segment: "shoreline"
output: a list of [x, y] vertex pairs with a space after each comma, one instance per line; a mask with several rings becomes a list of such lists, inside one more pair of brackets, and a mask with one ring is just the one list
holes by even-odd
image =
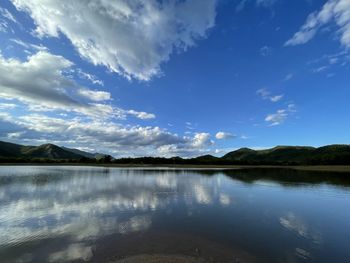
[[183, 165], [179, 164], [171, 165], [159, 165], [137, 164], [102, 164], [80, 163], [0, 163], [0, 167], [3, 166], [78, 166], [102, 167], [119, 168], [138, 168], [142, 169], [153, 168], [176, 169], [216, 169], [229, 170], [260, 169], [288, 169], [306, 171], [335, 172], [350, 173], [350, 165], [314, 165], [306, 166], [308, 165], [293, 166], [271, 165]]

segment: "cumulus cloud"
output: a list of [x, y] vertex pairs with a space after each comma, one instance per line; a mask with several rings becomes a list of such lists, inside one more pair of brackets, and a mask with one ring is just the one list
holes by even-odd
[[265, 119], [266, 122], [270, 122], [270, 126], [276, 126], [282, 124], [289, 116], [295, 112], [295, 105], [293, 104], [289, 104], [286, 109], [281, 109], [277, 110], [277, 112], [272, 114], [268, 114]]
[[164, 155], [167, 156], [172, 156], [176, 153], [185, 156], [193, 156], [209, 149], [214, 142], [210, 139], [210, 133], [197, 133], [193, 136], [180, 136], [159, 127], [141, 126], [134, 126], [118, 124], [112, 121], [105, 121], [97, 119], [89, 120], [78, 118], [66, 119], [68, 118], [51, 117], [40, 114], [32, 114], [16, 117], [4, 113], [0, 115], [0, 121], [14, 125], [13, 129], [5, 134], [0, 133], [0, 137], [9, 136], [15, 132], [21, 132], [16, 135], [16, 139], [20, 141], [34, 142], [38, 143], [51, 142], [72, 147], [97, 147], [99, 152], [107, 152], [119, 157], [124, 156]]
[[111, 99], [111, 94], [105, 91], [91, 90], [85, 87], [80, 86], [72, 79], [66, 76], [65, 72], [69, 71], [73, 65], [73, 63], [61, 56], [54, 55], [46, 51], [40, 51], [35, 54], [29, 56], [25, 62], [14, 59], [6, 59], [0, 56], [0, 98], [7, 99], [14, 99], [23, 103], [32, 111], [46, 111], [61, 110], [69, 112], [73, 112], [93, 117], [106, 118], [111, 117], [124, 118], [128, 115], [132, 115], [142, 119], [150, 118], [155, 116], [149, 113], [124, 110], [102, 102], [106, 101]]
[[11, 0], [17, 9], [27, 12], [32, 18], [36, 25], [35, 33], [39, 36], [59, 37], [61, 32], [67, 37], [75, 47], [81, 56], [95, 65], [104, 65], [112, 71], [120, 74], [128, 78], [134, 78], [147, 81], [153, 76], [159, 74], [161, 63], [166, 62], [174, 50], [185, 50], [194, 45], [197, 39], [206, 37], [207, 30], [214, 26], [216, 13], [216, 0], [167, 1], [147, 0], [128, 0], [114, 1], [92, 0], [74, 0], [66, 2], [51, 0]]
[[3, 98], [17, 99], [25, 103], [32, 104], [39, 104], [46, 107], [60, 108], [61, 107], [82, 107], [79, 103], [71, 98], [67, 93], [66, 88], [75, 86], [74, 82], [63, 75], [62, 71], [72, 66], [71, 62], [60, 56], [56, 56], [46, 52], [40, 51], [37, 54], [30, 56], [25, 63], [15, 59], [6, 59], [0, 56], [0, 84], [1, 88], [0, 95]]
[[309, 15], [304, 25], [300, 29], [299, 31], [294, 34], [295, 35], [284, 44], [287, 46], [292, 46], [297, 45], [304, 44], [310, 41], [317, 33], [323, 27], [333, 22], [334, 22], [338, 28], [338, 32], [340, 35], [340, 41], [342, 45], [348, 48], [350, 47], [350, 2], [347, 0], [329, 0], [322, 8], [320, 11], [314, 12]]
[[210, 134], [208, 133], [196, 133], [192, 141], [192, 145], [196, 148], [200, 148], [214, 144], [214, 143], [210, 138]]
[[0, 84], [1, 88], [0, 95], [3, 98], [9, 98], [21, 100], [22, 102], [35, 104], [36, 103], [49, 107], [71, 107], [73, 106], [78, 107], [82, 106], [78, 102], [73, 100], [66, 92], [64, 88], [70, 87], [74, 87], [74, 83], [63, 75], [62, 71], [72, 66], [71, 62], [60, 56], [56, 56], [46, 52], [41, 51], [34, 55], [29, 57], [25, 63], [15, 59], [6, 59], [0, 56]]
[[163, 145], [157, 149], [158, 154], [169, 157], [174, 156], [192, 157], [204, 154], [207, 154], [212, 152], [211, 146], [214, 145], [214, 141], [210, 139], [211, 135], [208, 133], [200, 132], [202, 133], [196, 133], [192, 136], [184, 136], [183, 139], [185, 141], [175, 144]]
[[226, 132], [217, 132], [215, 136], [216, 138], [216, 139], [220, 140], [227, 139], [231, 139], [237, 137], [234, 134]]
[[151, 145], [156, 146], [175, 143], [184, 142], [184, 140], [178, 136], [157, 127], [141, 127], [137, 126], [131, 127], [127, 127], [111, 122], [102, 122], [97, 120], [91, 121], [86, 121], [79, 119], [66, 119], [49, 117], [44, 115], [36, 114], [30, 114], [18, 118], [16, 124], [34, 131], [40, 132], [55, 133], [58, 140], [61, 136], [62, 141], [68, 138], [77, 138], [83, 142], [96, 141], [102, 143], [114, 143], [114, 145], [146, 146]]

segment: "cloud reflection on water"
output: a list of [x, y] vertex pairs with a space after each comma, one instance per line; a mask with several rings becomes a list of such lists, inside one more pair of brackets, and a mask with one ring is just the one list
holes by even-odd
[[50, 255], [50, 261], [63, 261], [63, 257], [69, 260], [89, 258], [91, 248], [84, 246], [84, 241], [98, 238], [105, 235], [114, 233], [125, 234], [147, 230], [152, 224], [152, 216], [155, 211], [164, 210], [169, 206], [180, 201], [187, 205], [189, 212], [194, 204], [208, 205], [216, 203], [224, 205], [230, 205], [230, 197], [220, 189], [220, 182], [193, 174], [170, 171], [144, 173], [122, 169], [113, 169], [79, 168], [69, 167], [56, 169], [52, 167], [39, 168], [30, 166], [23, 174], [24, 169], [17, 169], [0, 173], [0, 181], [4, 182], [7, 177], [7, 184], [0, 184], [0, 246], [12, 246], [27, 242], [62, 236], [70, 237], [73, 243], [64, 250], [56, 251]]
[[319, 244], [322, 240], [321, 235], [314, 230], [313, 230], [311, 226], [304, 221], [303, 219], [292, 212], [288, 212], [287, 214], [281, 217], [280, 218], [280, 224], [285, 228], [295, 233], [299, 236], [308, 239], [312, 240], [315, 244]]

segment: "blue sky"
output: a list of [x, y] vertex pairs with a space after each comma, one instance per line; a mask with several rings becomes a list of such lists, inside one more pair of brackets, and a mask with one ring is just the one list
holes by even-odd
[[178, 1], [134, 0], [128, 1], [74, 0], [66, 2], [51, 0], [3, 0], [0, 4], [0, 140], [36, 145], [48, 142], [84, 150], [110, 153], [116, 157], [149, 155], [186, 157], [207, 154], [221, 155], [239, 147], [265, 148], [277, 145], [320, 145], [349, 142], [349, 120], [350, 0], [313, 1], [309, 0], [292, 1], [282, 0], [208, 0]]

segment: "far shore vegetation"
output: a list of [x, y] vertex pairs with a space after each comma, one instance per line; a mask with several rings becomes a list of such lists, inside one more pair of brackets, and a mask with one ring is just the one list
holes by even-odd
[[259, 167], [266, 168], [277, 167], [308, 170], [329, 171], [350, 171], [350, 145], [330, 145], [316, 148], [304, 146], [277, 146], [271, 149], [259, 150], [255, 150], [247, 148], [242, 148], [228, 153], [221, 157], [209, 155], [204, 155], [192, 158], [173, 157], [169, 158], [157, 157], [119, 158], [117, 159], [110, 155], [98, 153], [92, 153], [81, 151], [81, 150], [62, 147], [52, 144], [45, 144], [38, 146], [27, 146], [0, 141], [0, 164], [26, 164], [49, 165], [98, 165], [102, 166], [147, 167], [164, 166], [168, 167], [211, 168], [254, 168]]

